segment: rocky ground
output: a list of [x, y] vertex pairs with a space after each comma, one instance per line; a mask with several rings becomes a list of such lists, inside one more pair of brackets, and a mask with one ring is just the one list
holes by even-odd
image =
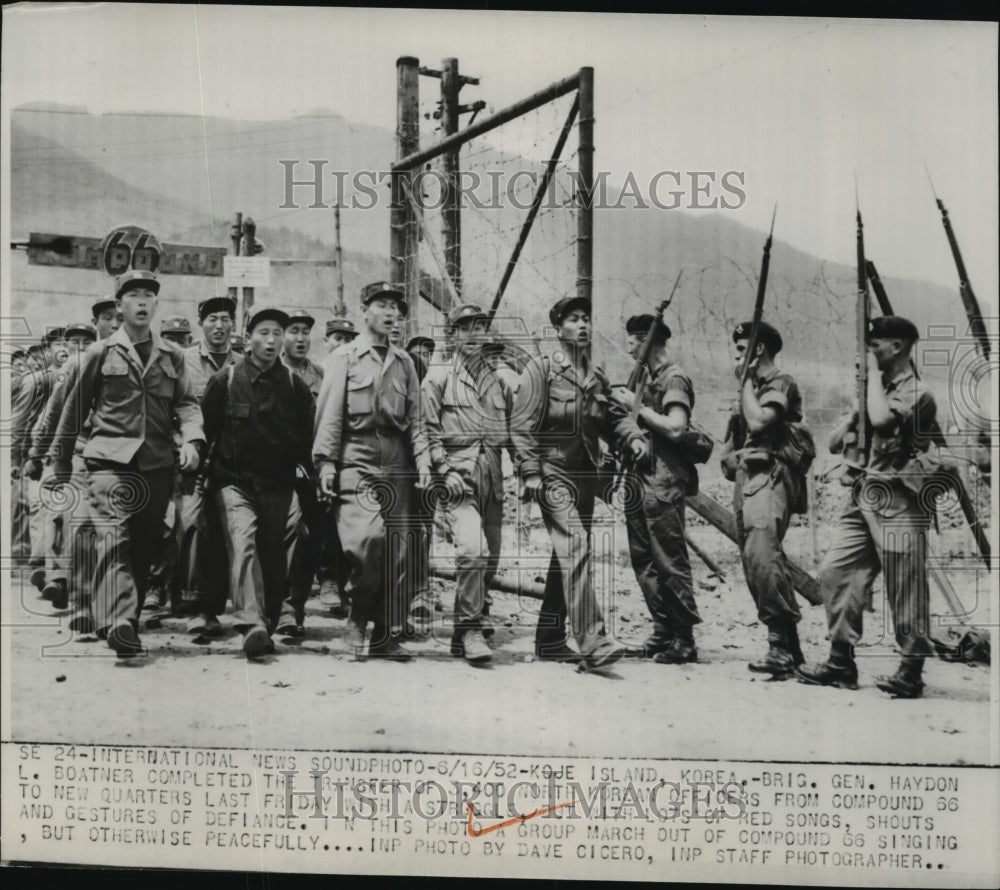
[[[766, 680], [747, 671], [747, 662], [764, 653], [765, 637], [742, 579], [735, 547], [695, 517], [688, 522], [692, 537], [722, 565], [725, 581], [694, 560], [695, 585], [704, 622], [697, 630], [700, 663], [673, 667], [629, 658], [602, 674], [583, 674], [570, 665], [539, 663], [533, 657], [533, 629], [539, 601], [523, 595], [495, 593], [496, 632], [492, 665], [476, 668], [448, 655], [453, 582], [432, 582], [443, 605], [430, 640], [410, 645], [417, 657], [407, 664], [356, 661], [343, 644], [344, 622], [328, 616], [316, 597], [309, 602], [304, 640], [277, 638], [277, 654], [249, 664], [230, 625], [220, 640], [190, 639], [180, 618], [167, 618], [159, 629], [142, 631], [148, 656], [123, 662], [93, 636], [75, 636], [67, 628], [68, 612], [56, 612], [15, 576], [7, 630], [11, 657], [11, 725], [14, 739], [108, 743], [607, 756], [972, 764], [991, 762], [991, 667], [934, 660], [926, 669], [926, 697], [913, 701], [894, 701], [874, 687], [874, 676], [894, 670], [896, 659], [879, 586], [858, 654], [862, 688], [853, 692]], [[610, 632], [625, 643], [638, 644], [650, 630], [648, 616], [627, 560], [623, 527], [604, 511], [595, 530], [595, 572]], [[968, 530], [947, 521], [937, 545], [971, 622], [988, 626], [989, 578], [975, 566]], [[536, 582], [548, 561], [548, 545], [536, 508], [516, 530], [509, 501], [504, 577]], [[827, 486], [818, 497], [815, 528], [799, 521], [789, 532], [787, 550], [810, 572], [826, 545], [840, 493]], [[824, 610], [804, 604], [800, 634], [808, 661], [823, 659], [826, 651]], [[963, 628], [932, 589], [933, 636], [953, 643]], [[726, 503], [725, 483], [710, 483], [705, 489]], [[434, 560], [448, 564], [448, 545], [438, 541]]]

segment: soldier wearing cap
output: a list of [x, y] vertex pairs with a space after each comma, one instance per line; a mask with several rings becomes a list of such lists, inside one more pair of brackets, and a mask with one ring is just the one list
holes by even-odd
[[[523, 497], [538, 500], [553, 547], [536, 633], [536, 656], [546, 660], [569, 661], [581, 659], [588, 670], [608, 666], [623, 656], [624, 650], [608, 638], [592, 584], [590, 534], [597, 483], [597, 468], [601, 458], [599, 439], [619, 435], [629, 443], [642, 440], [642, 432], [627, 418], [622, 418], [619, 430], [610, 431], [608, 404], [610, 385], [603, 370], [590, 362], [591, 303], [588, 298], [570, 297], [559, 300], [549, 312], [560, 346], [550, 357], [530, 362], [521, 374], [512, 412], [511, 436], [516, 452]], [[567, 646], [565, 626], [567, 614], [580, 651], [579, 655]]]
[[[180, 598], [180, 558], [182, 529], [181, 517], [183, 510], [184, 492], [191, 486], [181, 473], [176, 471], [171, 501], [168, 505], [161, 531], [161, 538], [156, 557], [150, 571], [150, 578], [143, 609], [145, 627], [158, 627], [161, 622], [161, 613], [169, 598], [177, 606]], [[192, 345], [191, 323], [182, 316], [171, 316], [163, 319], [160, 325], [160, 336], [184, 350]], [[175, 447], [180, 447], [180, 429], [175, 423], [174, 436]]]
[[71, 477], [74, 446], [90, 414], [92, 427], [83, 451], [95, 524], [114, 526], [116, 534], [99, 536], [94, 615], [97, 630], [120, 657], [128, 657], [142, 652], [137, 629], [160, 524], [171, 496], [174, 459], [171, 437], [173, 417], [178, 417], [182, 436], [179, 460], [181, 468], [196, 469], [203, 437], [200, 412], [185, 370], [184, 353], [151, 330], [160, 284], [150, 272], [133, 271], [119, 277], [116, 296], [124, 321], [116, 333], [90, 347], [71, 373], [66, 400], [51, 449], [57, 480], [68, 481]]
[[468, 303], [455, 307], [449, 317], [453, 362], [432, 367], [422, 383], [422, 410], [434, 470], [447, 489], [448, 500], [442, 505], [444, 524], [455, 544], [457, 581], [451, 653], [472, 663], [488, 662], [493, 656], [483, 636], [483, 615], [487, 592], [499, 566], [503, 493], [501, 448], [510, 446], [508, 426], [513, 397], [510, 390], [482, 354], [489, 317], [477, 304]]
[[[59, 496], [44, 498], [41, 509], [44, 518], [42, 530], [45, 563], [42, 596], [58, 609], [66, 608], [70, 601], [69, 571], [74, 571], [73, 599], [74, 615], [70, 624], [71, 630], [80, 630], [77, 615], [89, 615], [89, 584], [82, 561], [88, 539], [87, 533], [92, 527], [86, 502], [86, 478], [81, 459], [75, 455], [72, 483], [78, 496], [69, 498]], [[47, 454], [64, 405], [72, 364], [78, 363], [86, 349], [97, 340], [97, 332], [91, 324], [75, 323], [66, 327], [63, 334], [69, 353], [68, 363], [54, 385], [53, 391], [32, 431], [32, 441], [24, 471], [30, 479], [43, 479], [42, 465]], [[48, 475], [42, 485], [50, 484], [53, 480]], [[85, 565], [93, 565], [92, 558]]]
[[352, 341], [359, 334], [353, 322], [345, 318], [335, 318], [327, 321], [325, 328], [325, 342], [329, 351], [331, 352], [341, 345]]
[[[866, 406], [871, 432], [870, 458], [852, 488], [851, 499], [840, 517], [819, 572], [828, 621], [831, 649], [827, 662], [814, 666], [800, 666], [796, 672], [804, 683], [857, 689], [858, 673], [853, 649], [861, 637], [866, 588], [883, 571], [886, 599], [892, 612], [896, 643], [903, 656], [895, 675], [877, 678], [876, 686], [896, 698], [918, 698], [923, 692], [922, 668], [926, 657], [935, 654], [929, 639], [929, 595], [926, 566], [928, 533], [932, 515], [932, 499], [924, 496], [924, 485], [934, 468], [932, 431], [936, 429], [936, 405], [932, 393], [915, 372], [909, 358], [919, 333], [912, 321], [895, 315], [873, 319], [868, 337], [868, 382]], [[841, 453], [848, 435], [857, 429], [858, 408], [834, 430], [829, 447], [833, 453]]]
[[189, 320], [181, 316], [171, 316], [161, 321], [160, 332], [161, 337], [176, 344], [183, 349], [192, 346], [192, 330]]
[[[26, 545], [31, 584], [44, 594], [46, 584], [46, 553], [58, 532], [56, 513], [46, 505], [52, 502], [50, 498], [43, 498], [40, 486], [43, 472], [41, 462], [31, 460], [31, 449], [34, 436], [54, 392], [69, 373], [64, 364], [70, 355], [65, 343], [63, 327], [49, 327], [39, 343], [29, 347], [29, 371], [22, 377], [16, 390], [12, 395], [12, 478], [21, 484], [13, 499], [23, 501], [28, 516]], [[42, 484], [47, 489], [52, 481], [47, 478]]]
[[[218, 512], [205, 506], [204, 483], [207, 466], [202, 468], [199, 480], [187, 476], [183, 481], [177, 533], [179, 553], [172, 594], [176, 611], [188, 609], [193, 613], [187, 622], [187, 633], [194, 635], [217, 635], [223, 632], [218, 617], [224, 612], [229, 591], [229, 569], [217, 555], [225, 550]], [[197, 401], [201, 403], [210, 378], [243, 358], [243, 350], [231, 345], [237, 304], [230, 296], [215, 296], [198, 303], [198, 317], [203, 339], [184, 350], [186, 366]]]
[[753, 323], [747, 322], [737, 325], [733, 333], [734, 372], [738, 381], [749, 368], [736, 411], [732, 416], [722, 458], [725, 476], [735, 483], [733, 504], [744, 575], [761, 624], [768, 628], [768, 650], [762, 659], [748, 665], [750, 671], [768, 674], [775, 679], [787, 679], [803, 661], [797, 627], [801, 618], [782, 545], [792, 514], [806, 512], [806, 478], [796, 444], [804, 434], [801, 394], [793, 376], [776, 366], [774, 359], [783, 346], [779, 332], [766, 322], [760, 322], [754, 355], [747, 354]]
[[210, 379], [202, 402], [207, 444], [213, 455], [208, 470], [207, 497], [219, 514], [229, 562], [235, 628], [244, 634], [243, 649], [249, 659], [274, 652], [271, 636], [276, 627], [287, 588], [288, 573], [284, 539], [298, 465], [309, 462], [313, 423], [313, 399], [304, 382], [279, 360], [284, 331], [290, 319], [282, 309], [264, 306], [254, 308], [247, 325], [251, 353], [242, 361], [220, 371]]
[[419, 408], [419, 384], [411, 358], [388, 340], [406, 303], [400, 290], [384, 281], [365, 286], [361, 300], [364, 310], [365, 334], [333, 351], [324, 364], [324, 379], [318, 402], [313, 457], [324, 495], [337, 498], [335, 509], [337, 527], [344, 555], [351, 609], [346, 643], [357, 653], [363, 645], [369, 621], [373, 626], [368, 655], [405, 660], [410, 655], [390, 633], [392, 627], [403, 623], [408, 572], [407, 545], [412, 511], [411, 498], [414, 473], [419, 487], [425, 488], [430, 479], [430, 461]]
[[[305, 608], [319, 564], [322, 538], [322, 510], [316, 494], [311, 459], [298, 470], [287, 526], [285, 542], [289, 568], [289, 595], [283, 604], [276, 633], [303, 637]], [[291, 309], [286, 311], [290, 319], [284, 333], [282, 360], [289, 369], [304, 382], [314, 399], [318, 396], [323, 376], [323, 368], [307, 357], [311, 347], [311, 332], [316, 319], [304, 309]]]
[[669, 354], [670, 327], [663, 321], [653, 329], [656, 318], [642, 315], [639, 327], [633, 323], [634, 336], [653, 337], [648, 358], [649, 382], [642, 392], [641, 404], [634, 422], [630, 414], [636, 396], [625, 388], [613, 392], [616, 405], [615, 417], [621, 411], [648, 434], [641, 446], [632, 440], [625, 511], [631, 561], [653, 622], [653, 632], [643, 645], [643, 654], [662, 664], [692, 663], [698, 659], [693, 629], [701, 620], [694, 594], [690, 562], [685, 539], [685, 496], [695, 490], [697, 475], [688, 444], [692, 437], [690, 421], [696, 399], [691, 379]]
[[92, 322], [97, 332], [98, 339], [103, 340], [110, 336], [117, 330], [121, 323], [121, 316], [114, 298], [108, 297], [96, 301], [92, 306]]
[[633, 315], [626, 321], [627, 351], [631, 358], [638, 359], [641, 350], [646, 337], [655, 322], [655, 316], [648, 314]]

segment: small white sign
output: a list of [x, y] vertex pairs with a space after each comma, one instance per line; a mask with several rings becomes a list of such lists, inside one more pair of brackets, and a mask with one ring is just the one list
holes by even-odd
[[270, 259], [266, 257], [233, 256], [227, 255], [224, 258], [224, 281], [227, 286], [242, 287], [268, 287], [270, 282]]

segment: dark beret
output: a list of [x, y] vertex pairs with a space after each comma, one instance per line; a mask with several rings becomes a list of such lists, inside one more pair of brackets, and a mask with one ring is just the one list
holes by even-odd
[[[758, 328], [758, 342], [763, 344], [773, 356], [783, 349], [783, 342], [781, 336], [777, 330], [768, 323], [761, 321]], [[745, 339], [749, 339], [753, 325], [753, 322], [743, 322], [736, 326], [733, 333], [733, 342]]]
[[630, 317], [626, 322], [625, 328], [627, 333], [631, 335], [645, 335], [652, 327], [656, 320], [655, 316], [651, 314], [638, 314]]
[[919, 339], [919, 333], [915, 324], [908, 319], [898, 316], [881, 316], [871, 320], [868, 339], [897, 339], [912, 342]]

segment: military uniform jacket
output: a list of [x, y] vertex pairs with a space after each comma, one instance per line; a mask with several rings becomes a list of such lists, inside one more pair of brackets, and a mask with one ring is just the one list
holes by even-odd
[[135, 459], [138, 470], [149, 470], [172, 466], [174, 459], [171, 446], [172, 419], [176, 414], [184, 444], [204, 440], [200, 410], [186, 373], [183, 350], [151, 331], [151, 347], [148, 361], [144, 366], [123, 326], [107, 339], [91, 345], [72, 370], [68, 382], [65, 402], [50, 453], [55, 460], [68, 463], [89, 415], [93, 426], [83, 451], [84, 459], [127, 465]]
[[12, 387], [11, 409], [12, 413], [11, 445], [12, 449], [12, 466], [20, 468], [28, 458], [32, 443], [33, 431], [53, 393], [56, 377], [54, 368], [34, 369], [27, 370], [19, 379], [16, 389]]
[[932, 442], [931, 432], [936, 428], [936, 403], [933, 395], [925, 383], [916, 376], [911, 368], [907, 368], [884, 384], [886, 398], [895, 420], [894, 424], [887, 429], [872, 428], [871, 445], [868, 467], [872, 472], [901, 470], [909, 460], [919, 452], [927, 452]]
[[[27, 457], [34, 459], [43, 459], [48, 455], [57, 429], [70, 387], [70, 378], [73, 365], [82, 361], [83, 355], [77, 354], [70, 357], [59, 380], [56, 384], [32, 433], [31, 447]], [[82, 455], [85, 442], [90, 437], [91, 427], [89, 414], [74, 448], [75, 454]]]
[[421, 387], [422, 409], [432, 466], [442, 476], [455, 469], [467, 480], [471, 479], [481, 455], [486, 458], [496, 491], [502, 491], [501, 450], [510, 446], [509, 421], [513, 398], [512, 393], [493, 368], [485, 365], [476, 379], [467, 361], [457, 358], [449, 365], [435, 365], [428, 372]]
[[780, 420], [760, 431], [748, 435], [745, 448], [765, 450], [773, 456], [780, 450], [784, 443], [789, 423], [801, 423], [803, 419], [801, 397], [797, 384], [792, 376], [774, 366], [767, 375], [759, 377], [754, 375], [752, 379], [754, 392], [762, 408], [772, 408], [781, 416]]
[[[647, 407], [659, 414], [667, 414], [674, 405], [682, 406], [690, 419], [695, 403], [695, 396], [691, 379], [678, 365], [669, 362], [657, 368], [643, 392], [642, 406]], [[648, 475], [639, 468], [641, 475], [645, 477], [644, 481], [660, 494], [685, 490], [691, 481], [693, 466], [681, 457], [674, 444], [655, 432], [651, 432], [651, 443], [649, 469]]]
[[609, 410], [610, 385], [603, 371], [591, 364], [584, 380], [578, 377], [571, 362], [564, 356], [558, 354], [538, 361], [530, 361], [520, 376], [511, 419], [511, 439], [515, 449], [521, 478], [540, 475], [547, 469], [568, 472], [593, 472], [601, 461], [600, 438], [622, 441], [624, 447], [643, 434], [629, 415], [613, 417]]
[[319, 365], [310, 359], [306, 358], [301, 365], [295, 365], [290, 362], [282, 355], [281, 361], [306, 385], [314, 399], [318, 398], [322, 383], [323, 377], [323, 368]]
[[[184, 349], [185, 369], [196, 399], [200, 404], [204, 396], [209, 380], [220, 370], [227, 368], [236, 361], [237, 357], [230, 348], [225, 354], [219, 353], [210, 353], [203, 341]], [[212, 356], [224, 355], [224, 359], [221, 365], [216, 364]]]
[[[401, 349], [389, 344], [384, 362], [365, 335], [361, 335], [351, 342], [340, 346], [329, 355], [323, 365], [323, 380], [317, 401], [315, 433], [312, 454], [317, 471], [331, 462], [341, 474], [341, 488], [345, 485], [344, 470], [354, 469], [370, 474], [381, 474], [383, 461], [388, 460], [396, 471], [414, 465], [422, 472], [430, 473], [430, 460], [420, 409], [420, 393], [416, 371], [409, 355]], [[386, 450], [379, 445], [379, 438], [387, 440]], [[398, 443], [403, 442], [407, 447], [400, 451]]]

